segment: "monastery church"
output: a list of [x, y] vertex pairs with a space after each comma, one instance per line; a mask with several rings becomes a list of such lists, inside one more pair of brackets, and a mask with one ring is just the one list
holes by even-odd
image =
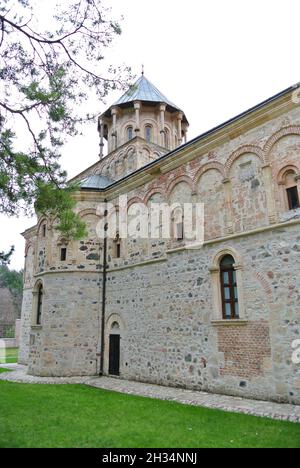
[[[40, 217], [37, 224], [23, 233], [26, 241], [21, 341], [19, 363], [28, 365], [28, 373], [37, 376], [77, 376], [108, 375], [118, 378], [251, 398], [300, 404], [300, 366], [293, 358], [295, 340], [300, 339], [300, 126], [299, 88], [295, 85], [225, 123], [190, 141], [186, 139], [189, 125], [186, 114], [166, 97], [143, 74], [133, 86], [98, 118], [100, 148], [98, 161], [73, 179], [79, 183], [76, 197], [76, 211], [87, 226], [87, 237], [77, 242], [62, 236], [48, 218]], [[170, 216], [170, 237], [123, 237], [118, 231], [114, 237], [99, 236], [99, 223], [104, 216], [106, 227], [110, 222], [107, 210], [99, 215], [98, 206], [106, 202], [115, 205], [117, 216], [119, 197], [127, 195], [128, 217], [140, 203], [149, 208], [155, 203], [204, 204], [204, 241], [190, 248], [185, 238], [183, 217]]]

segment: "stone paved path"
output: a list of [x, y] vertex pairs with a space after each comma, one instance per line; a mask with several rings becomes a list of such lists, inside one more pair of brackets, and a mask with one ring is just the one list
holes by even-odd
[[161, 386], [106, 377], [69, 377], [65, 378], [57, 377], [38, 377], [26, 375], [26, 366], [9, 364], [11, 365], [0, 365], [0, 367], [9, 368], [11, 372], [0, 374], [0, 380], [5, 380], [24, 383], [45, 384], [68, 384], [73, 383], [84, 384], [93, 387], [134, 395], [179, 402], [185, 404], [223, 410], [225, 411], [241, 413], [280, 420], [285, 420], [293, 422], [300, 423], [300, 406], [298, 406], [246, 399], [242, 398], [208, 393]]

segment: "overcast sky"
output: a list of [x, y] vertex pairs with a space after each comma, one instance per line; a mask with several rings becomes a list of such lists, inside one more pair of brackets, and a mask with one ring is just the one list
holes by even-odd
[[[300, 7], [299, 0], [243, 0], [148, 0], [111, 0], [109, 4], [115, 17], [124, 16], [122, 24], [123, 33], [106, 53], [108, 62], [125, 63], [132, 67], [134, 73], [139, 77], [142, 63], [145, 67], [145, 76], [176, 105], [184, 110], [190, 123], [189, 139], [194, 137], [268, 98], [300, 80], [299, 65], [299, 29]], [[84, 136], [73, 139], [63, 149], [62, 165], [68, 172], [69, 176], [73, 176], [98, 160], [98, 136], [95, 125], [86, 129]], [[35, 223], [34, 219], [9, 219], [1, 214], [0, 250], [7, 249], [13, 244], [17, 247], [11, 263], [11, 268], [22, 268], [24, 257], [24, 241], [19, 233]], [[99, 102], [99, 115], [119, 96], [112, 93], [107, 100], [107, 106]], [[50, 6], [46, 0], [38, 3]]]

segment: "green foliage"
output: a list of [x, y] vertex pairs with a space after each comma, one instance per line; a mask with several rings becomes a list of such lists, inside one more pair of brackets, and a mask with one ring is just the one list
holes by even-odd
[[77, 184], [69, 185], [62, 189], [51, 183], [46, 184], [40, 180], [37, 186], [37, 190], [35, 208], [40, 215], [44, 215], [50, 218], [55, 224], [56, 229], [65, 235], [66, 238], [78, 240], [86, 236], [85, 224], [81, 219], [73, 210], [76, 203], [72, 195], [78, 188]]
[[17, 296], [21, 294], [22, 294], [23, 288], [23, 271], [10, 270], [8, 267], [3, 265], [4, 266], [0, 266], [0, 287], [4, 287], [9, 289], [13, 296]]
[[13, 254], [14, 250], [14, 246], [11, 246], [10, 250], [7, 252], [0, 251], [0, 269], [2, 265], [3, 266], [4, 266], [10, 263], [10, 259], [12, 254]]
[[[103, 5], [102, 0], [65, 0], [53, 8], [53, 17], [48, 20], [49, 30], [42, 28], [38, 18], [40, 2], [32, 0], [19, 0], [13, 3], [9, 0], [2, 0], [0, 6], [0, 187], [0, 211], [9, 215], [15, 215], [22, 211], [31, 214], [33, 202], [38, 198], [37, 206], [45, 208], [46, 204], [41, 198], [46, 195], [48, 213], [58, 215], [60, 228], [76, 236], [83, 232], [82, 225], [77, 217], [69, 213], [71, 203], [69, 199], [73, 192], [67, 189], [65, 195], [61, 194], [66, 187], [66, 173], [61, 168], [59, 162], [61, 149], [67, 136], [75, 136], [84, 122], [94, 121], [95, 116], [84, 113], [82, 104], [93, 91], [100, 103], [111, 89], [123, 89], [131, 78], [130, 69], [124, 67], [100, 66], [99, 61], [103, 62], [105, 50], [109, 47], [115, 36], [121, 33], [120, 25], [111, 17], [111, 13]], [[61, 200], [61, 210], [53, 204]], [[59, 190], [57, 196], [52, 193], [54, 187]], [[49, 183], [49, 192], [44, 188]]]
[[8, 328], [5, 329], [4, 333], [3, 338], [14, 338], [15, 336], [15, 330], [13, 326], [9, 328]]

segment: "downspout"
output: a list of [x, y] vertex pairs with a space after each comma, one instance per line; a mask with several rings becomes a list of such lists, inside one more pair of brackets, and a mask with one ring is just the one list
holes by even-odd
[[107, 233], [108, 227], [107, 218], [108, 214], [107, 207], [107, 201], [105, 198], [104, 225], [104, 234], [103, 257], [103, 270], [102, 279], [103, 277], [102, 284], [102, 304], [101, 327], [101, 339], [100, 362], [100, 369], [99, 376], [103, 376], [104, 364], [104, 360], [105, 338], [105, 317], [106, 295], [106, 291], [107, 269]]

